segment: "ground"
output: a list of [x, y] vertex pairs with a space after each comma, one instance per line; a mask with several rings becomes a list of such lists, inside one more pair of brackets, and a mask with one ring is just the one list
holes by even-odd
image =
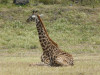
[[40, 60], [40, 53], [35, 53], [29, 52], [23, 53], [23, 52], [21, 53], [14, 54], [12, 55], [4, 56], [0, 57], [0, 75], [100, 75], [100, 55], [98, 54], [73, 54], [74, 58], [74, 66], [60, 67], [52, 67], [44, 65], [37, 65], [41, 63]]

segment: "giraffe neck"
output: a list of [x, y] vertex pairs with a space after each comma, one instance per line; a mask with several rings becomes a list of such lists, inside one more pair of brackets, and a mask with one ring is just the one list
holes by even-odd
[[39, 37], [39, 39], [41, 46], [44, 52], [45, 51], [46, 51], [49, 46], [53, 46], [58, 47], [58, 46], [55, 42], [51, 40], [42, 22], [42, 21], [38, 15], [37, 16], [38, 19], [36, 21], [36, 25]]

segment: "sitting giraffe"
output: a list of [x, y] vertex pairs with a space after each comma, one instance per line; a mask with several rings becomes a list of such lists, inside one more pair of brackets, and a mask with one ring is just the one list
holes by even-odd
[[73, 59], [72, 55], [59, 49], [58, 45], [53, 41], [51, 39], [48, 34], [42, 21], [40, 18], [39, 14], [38, 16], [33, 10], [32, 16], [30, 16], [27, 20], [27, 22], [34, 21], [35, 20], [38, 33], [40, 43], [43, 50], [43, 53], [41, 57], [41, 61], [45, 63], [43, 64], [46, 64], [52, 66], [61, 66], [74, 65], [73, 63]]

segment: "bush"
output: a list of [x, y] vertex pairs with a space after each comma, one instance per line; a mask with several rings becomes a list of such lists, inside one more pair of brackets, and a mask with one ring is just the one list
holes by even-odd
[[0, 3], [8, 3], [8, 0], [0, 0]]
[[69, 4], [67, 5], [72, 4], [87, 5], [92, 5], [92, 6], [100, 4], [100, 0], [33, 0], [37, 3], [38, 1], [39, 3], [48, 4]]
[[65, 2], [67, 0], [35, 0], [35, 2], [37, 2], [45, 4], [60, 4]]
[[54, 2], [54, 0], [38, 0], [38, 2], [45, 4], [53, 4]]

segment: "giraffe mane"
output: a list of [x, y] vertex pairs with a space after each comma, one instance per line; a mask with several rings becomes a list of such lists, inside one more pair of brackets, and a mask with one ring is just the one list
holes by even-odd
[[45, 32], [46, 32], [46, 34], [49, 39], [54, 45], [58, 47], [58, 45], [50, 38], [48, 34], [42, 21], [39, 15], [37, 15], [38, 18], [42, 24], [43, 27]]

